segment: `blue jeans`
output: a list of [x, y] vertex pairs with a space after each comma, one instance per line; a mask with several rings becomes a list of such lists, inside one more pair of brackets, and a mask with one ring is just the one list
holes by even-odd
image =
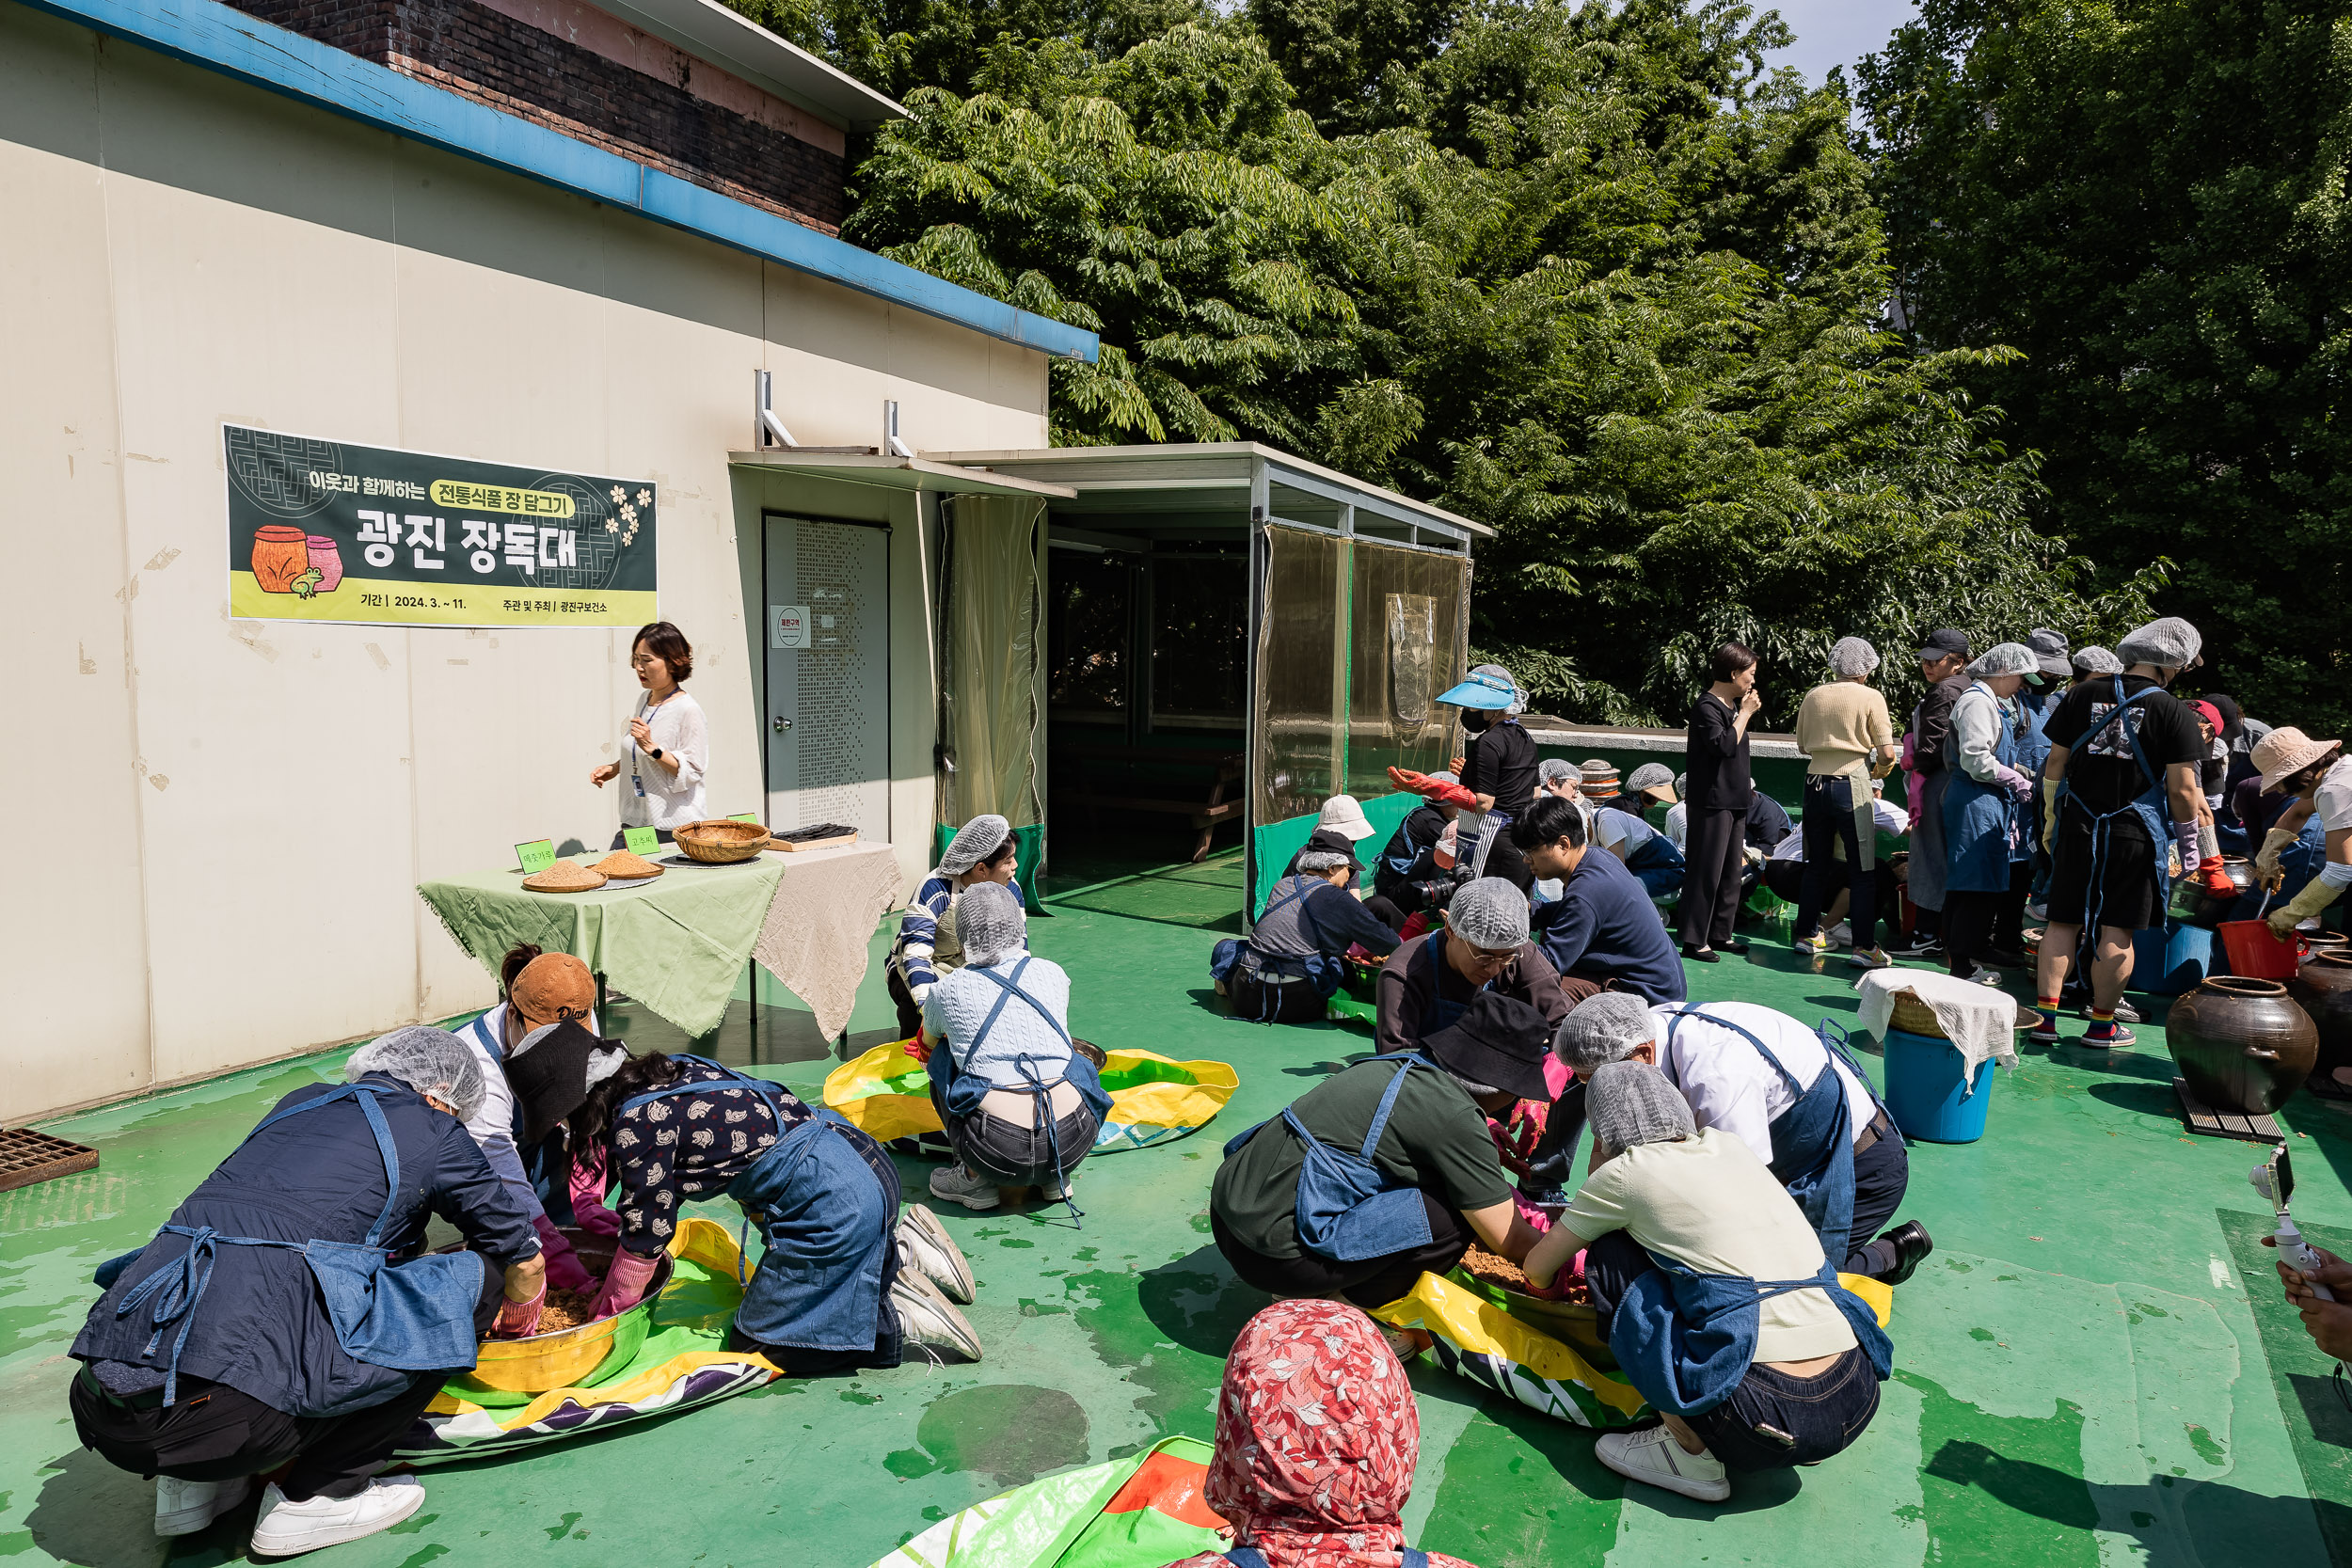
[[1850, 923], [1854, 949], [1866, 952], [1877, 946], [1874, 873], [1862, 869], [1851, 780], [1841, 776], [1809, 775], [1801, 810], [1804, 872], [1793, 932], [1798, 939], [1815, 936], [1821, 911], [1832, 901], [1838, 867], [1835, 852], [1842, 846], [1850, 892]]

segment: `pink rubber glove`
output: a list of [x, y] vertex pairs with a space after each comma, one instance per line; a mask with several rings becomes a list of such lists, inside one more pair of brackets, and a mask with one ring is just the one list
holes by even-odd
[[618, 1251], [595, 1303], [591, 1317], [601, 1319], [623, 1312], [638, 1304], [658, 1267], [658, 1256], [644, 1257], [624, 1248]]
[[536, 1333], [546, 1299], [548, 1276], [543, 1276], [538, 1290], [529, 1300], [522, 1302], [502, 1300], [491, 1331], [493, 1338], [521, 1338]]
[[533, 1227], [541, 1241], [547, 1270], [548, 1284], [551, 1287], [582, 1293], [592, 1291], [596, 1283], [595, 1277], [580, 1260], [568, 1239], [542, 1213], [533, 1216]]
[[1540, 1234], [1548, 1232], [1553, 1223], [1551, 1217], [1546, 1211], [1530, 1201], [1524, 1194], [1514, 1190], [1512, 1196], [1518, 1213], [1534, 1230]]
[[604, 1206], [601, 1200], [606, 1188], [604, 1148], [598, 1148], [588, 1152], [586, 1160], [576, 1152], [569, 1172], [568, 1188], [577, 1225], [592, 1234], [616, 1238], [620, 1228], [618, 1217]]
[[1580, 1251], [1570, 1262], [1557, 1273], [1549, 1285], [1538, 1287], [1531, 1278], [1524, 1292], [1537, 1299], [1549, 1301], [1565, 1300], [1570, 1288], [1582, 1282], [1585, 1253]]

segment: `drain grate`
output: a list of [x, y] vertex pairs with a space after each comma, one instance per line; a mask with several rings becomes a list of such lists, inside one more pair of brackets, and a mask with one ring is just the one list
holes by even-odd
[[0, 1191], [30, 1185], [95, 1167], [100, 1162], [96, 1149], [28, 1129], [0, 1130]]

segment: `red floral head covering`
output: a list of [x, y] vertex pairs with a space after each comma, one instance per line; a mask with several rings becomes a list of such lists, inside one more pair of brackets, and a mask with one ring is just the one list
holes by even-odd
[[1204, 1488], [1204, 1499], [1234, 1528], [1236, 1544], [1256, 1548], [1272, 1568], [1398, 1568], [1404, 1544], [1400, 1513], [1409, 1493], [1419, 1445], [1418, 1411], [1405, 1370], [1373, 1322], [1356, 1307], [1324, 1299], [1279, 1301], [1252, 1318], [1237, 1338], [1225, 1373], [1217, 1411], [1215, 1451]]

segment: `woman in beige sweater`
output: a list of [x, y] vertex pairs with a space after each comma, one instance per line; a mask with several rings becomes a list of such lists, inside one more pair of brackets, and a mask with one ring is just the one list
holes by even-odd
[[1876, 650], [1863, 639], [1847, 637], [1832, 647], [1830, 661], [1835, 679], [1810, 689], [1802, 702], [1795, 723], [1796, 740], [1809, 761], [1802, 818], [1805, 869], [1793, 934], [1795, 948], [1804, 956], [1826, 956], [1830, 942], [1817, 932], [1821, 910], [1833, 897], [1839, 845], [1851, 881], [1851, 963], [1860, 968], [1884, 967], [1889, 960], [1876, 941], [1875, 838], [1869, 779], [1883, 775], [1899, 754], [1884, 697], [1867, 683], [1881, 661]]

